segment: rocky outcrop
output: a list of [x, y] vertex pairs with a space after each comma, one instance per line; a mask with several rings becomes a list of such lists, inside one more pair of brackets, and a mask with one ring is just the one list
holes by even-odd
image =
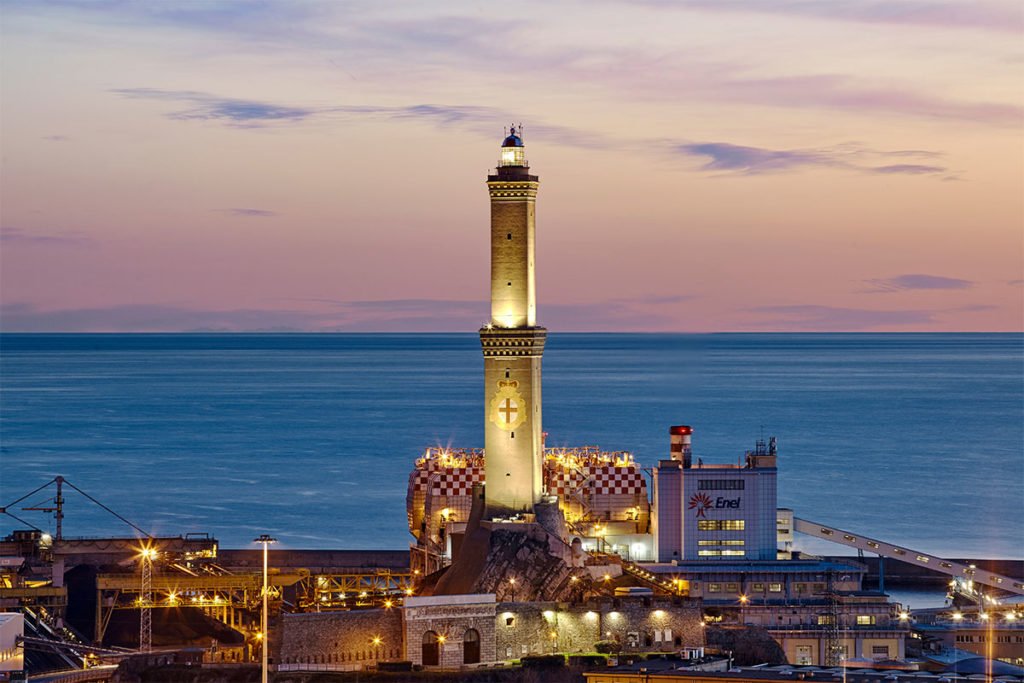
[[495, 593], [499, 601], [563, 601], [572, 599], [579, 594], [579, 584], [589, 577], [582, 569], [572, 567], [564, 558], [565, 545], [552, 537], [540, 525], [532, 524], [523, 530], [500, 528], [492, 531], [490, 537], [490, 549], [486, 563], [477, 579], [474, 592]]
[[454, 595], [494, 593], [499, 601], [561, 601], [579, 599], [590, 582], [590, 574], [583, 567], [586, 556], [578, 545], [567, 544], [568, 535], [564, 518], [555, 499], [539, 503], [529, 521], [513, 522], [497, 522], [483, 521], [484, 502], [480, 487], [474, 490], [474, 502], [459, 551], [453, 562], [432, 586], [426, 585], [421, 588], [421, 594]]

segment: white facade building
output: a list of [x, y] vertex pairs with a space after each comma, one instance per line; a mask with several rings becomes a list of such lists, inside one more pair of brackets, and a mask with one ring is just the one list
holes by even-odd
[[671, 458], [660, 462], [654, 473], [656, 514], [654, 532], [658, 562], [702, 560], [775, 560], [777, 556], [777, 457], [774, 437], [766, 444], [759, 440], [754, 451], [746, 452], [744, 464], [730, 465], [706, 465], [699, 459], [694, 464], [690, 446], [692, 430], [689, 426], [670, 427], [672, 443]]
[[21, 672], [24, 668], [24, 651], [22, 645], [17, 641], [24, 636], [24, 615], [18, 612], [10, 612], [8, 613], [0, 613], [0, 672], [6, 674], [10, 672]]

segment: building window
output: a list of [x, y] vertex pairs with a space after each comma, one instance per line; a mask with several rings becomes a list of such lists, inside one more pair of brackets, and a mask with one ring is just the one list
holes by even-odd
[[889, 645], [872, 645], [872, 656], [880, 656], [889, 657]]
[[816, 594], [823, 594], [826, 590], [826, 585], [822, 583], [814, 583], [813, 586], [813, 592]]
[[508, 233], [507, 236], [507, 240], [512, 240], [512, 233]]
[[739, 585], [736, 583], [726, 583], [726, 591], [730, 593], [735, 593], [739, 591]]
[[752, 592], [764, 592], [765, 588], [765, 583], [758, 583], [756, 582], [752, 584]]
[[717, 593], [721, 592], [721, 584], [717, 583], [708, 583], [708, 593]]
[[806, 584], [802, 583], [795, 583], [794, 585], [794, 589], [796, 593], [802, 593], [806, 592]]
[[506, 627], [510, 627], [514, 626], [515, 621], [515, 617], [513, 616], [506, 616], [505, 619], [505, 623]]
[[745, 541], [743, 540], [698, 540], [698, 546], [745, 546]]
[[817, 615], [817, 625], [831, 625], [835, 624], [835, 620], [834, 616], [830, 615]]
[[877, 622], [874, 615], [858, 615], [856, 618], [856, 623], [860, 626], [869, 625], [873, 625]]
[[745, 490], [745, 480], [698, 480], [698, 490]]
[[698, 530], [703, 531], [719, 531], [723, 530], [736, 531], [741, 531], [745, 530], [745, 520], [698, 520], [697, 525]]
[[782, 592], [783, 588], [781, 583], [769, 583], [769, 592], [776, 592], [774, 593]]
[[703, 557], [720, 557], [724, 556], [735, 557], [745, 557], [745, 550], [719, 550], [698, 550], [698, 556]]

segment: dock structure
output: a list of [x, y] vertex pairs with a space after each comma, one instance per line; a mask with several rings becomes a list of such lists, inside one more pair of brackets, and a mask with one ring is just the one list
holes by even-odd
[[910, 564], [936, 571], [954, 578], [970, 581], [1006, 591], [1013, 594], [1024, 596], [1024, 581], [979, 568], [938, 557], [934, 555], [885, 542], [823, 524], [799, 518], [794, 518], [794, 527], [795, 531], [821, 539]]

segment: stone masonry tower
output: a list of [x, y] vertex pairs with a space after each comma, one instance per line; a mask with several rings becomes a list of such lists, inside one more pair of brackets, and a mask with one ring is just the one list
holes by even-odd
[[541, 360], [547, 331], [536, 324], [535, 267], [535, 199], [539, 184], [537, 176], [530, 175], [522, 139], [514, 127], [502, 143], [499, 165], [487, 181], [491, 207], [491, 320], [480, 332], [485, 365], [485, 489], [487, 518], [503, 517], [520, 512], [531, 512], [542, 496]]

